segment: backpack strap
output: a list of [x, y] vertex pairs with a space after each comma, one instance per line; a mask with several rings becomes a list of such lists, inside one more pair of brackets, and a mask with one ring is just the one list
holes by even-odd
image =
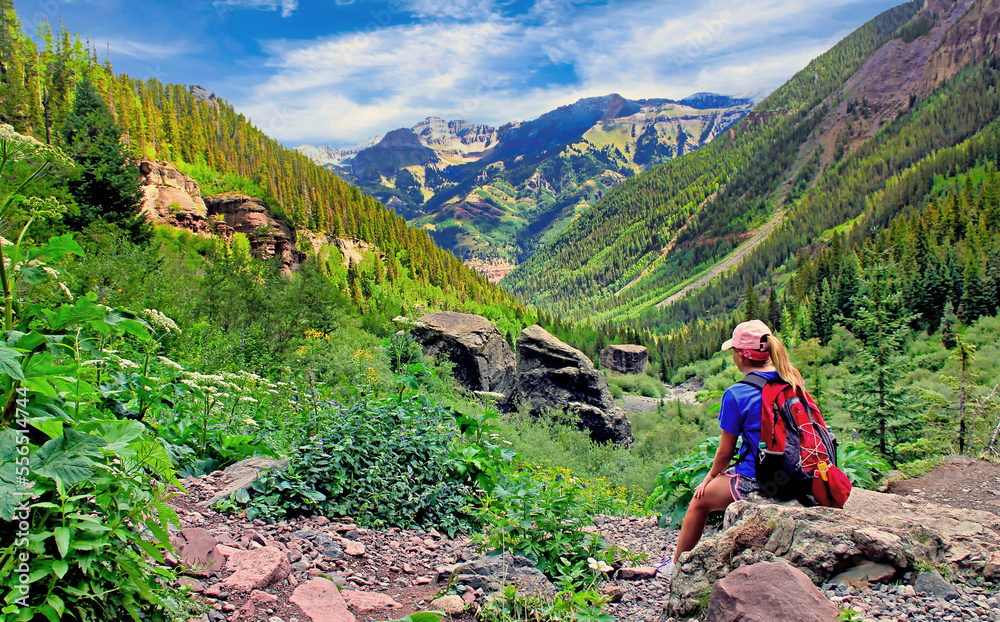
[[[753, 373], [749, 373], [737, 383], [751, 386], [762, 392], [769, 382], [767, 378]], [[740, 455], [736, 461], [732, 466], [736, 466], [747, 460], [752, 455], [756, 455], [757, 448], [749, 446], [747, 437], [744, 434], [743, 441], [745, 447], [741, 450]], [[769, 432], [767, 441], [769, 446], [771, 442], [770, 438], [771, 434]], [[762, 425], [762, 434], [765, 426]], [[764, 411], [762, 403], [762, 416]]]
[[753, 373], [747, 373], [744, 378], [739, 381], [739, 383], [755, 387], [759, 390], [763, 391], [763, 389], [769, 382], [767, 378]]

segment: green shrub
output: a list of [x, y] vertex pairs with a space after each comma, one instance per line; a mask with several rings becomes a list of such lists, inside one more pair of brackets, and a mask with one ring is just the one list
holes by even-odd
[[255, 483], [251, 498], [233, 498], [223, 506], [231, 510], [246, 507], [248, 518], [276, 519], [297, 514], [317, 512], [332, 516], [349, 515], [365, 526], [434, 527], [453, 533], [468, 523], [470, 490], [457, 475], [458, 459], [450, 452], [457, 433], [451, 413], [416, 395], [400, 401], [392, 398], [361, 398], [351, 407], [331, 406], [317, 416], [305, 431], [311, 433], [291, 454], [289, 469], [265, 476]]
[[594, 526], [580, 499], [585, 485], [576, 478], [558, 477], [541, 482], [534, 472], [524, 470], [511, 473], [502, 478], [492, 494], [484, 495], [478, 517], [483, 532], [475, 538], [491, 554], [506, 551], [531, 559], [539, 570], [554, 578], [584, 571], [587, 566], [587, 558], [604, 558], [605, 544], [596, 533], [586, 533], [585, 528]]
[[875, 489], [881, 477], [891, 469], [890, 465], [861, 440], [851, 440], [841, 443], [838, 449], [838, 466], [850, 479], [853, 485], [870, 490]]
[[638, 394], [646, 397], [661, 398], [665, 392], [663, 384], [654, 378], [646, 374], [637, 374], [633, 375], [608, 375], [608, 381], [614, 395], [618, 389], [616, 397], [623, 393]]

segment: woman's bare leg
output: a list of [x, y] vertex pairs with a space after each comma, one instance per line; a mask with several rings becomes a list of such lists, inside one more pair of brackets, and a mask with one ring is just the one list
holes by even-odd
[[724, 475], [714, 479], [707, 484], [704, 495], [697, 499], [693, 499], [687, 511], [683, 522], [673, 560], [675, 564], [681, 553], [691, 550], [699, 541], [704, 531], [709, 513], [713, 511], [725, 510], [734, 500], [730, 487], [730, 478]]

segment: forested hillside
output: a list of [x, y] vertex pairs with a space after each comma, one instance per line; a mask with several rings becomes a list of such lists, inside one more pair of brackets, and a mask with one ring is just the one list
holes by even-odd
[[[849, 96], [842, 91], [843, 84], [860, 69], [867, 58], [887, 42], [922, 8], [920, 2], [909, 2], [878, 16], [812, 63], [764, 101], [728, 135], [704, 149], [630, 180], [606, 196], [566, 231], [503, 281], [511, 291], [545, 310], [581, 318], [618, 321], [662, 300], [689, 278], [719, 260], [739, 244], [747, 232], [782, 210], [786, 199], [793, 203], [824, 166], [829, 170], [834, 156], [844, 157], [846, 148], [835, 154], [818, 154], [819, 144], [806, 145], [830, 113], [846, 103]], [[647, 318], [642, 325], [651, 328], [660, 322]]]
[[44, 142], [59, 144], [59, 133], [73, 106], [76, 85], [86, 77], [106, 102], [131, 157], [173, 161], [200, 180], [207, 191], [237, 189], [265, 198], [274, 213], [292, 226], [341, 237], [358, 237], [375, 245], [424, 287], [436, 288], [459, 303], [499, 304], [512, 309], [522, 309], [516, 301], [468, 268], [450, 252], [440, 249], [424, 231], [407, 226], [404, 219], [294, 150], [283, 148], [224, 100], [195, 87], [163, 84], [154, 78], [144, 81], [117, 74], [64, 28], [55, 35], [45, 27], [39, 46], [23, 32], [9, 0], [4, 0], [1, 51], [5, 76], [0, 86], [0, 120]]

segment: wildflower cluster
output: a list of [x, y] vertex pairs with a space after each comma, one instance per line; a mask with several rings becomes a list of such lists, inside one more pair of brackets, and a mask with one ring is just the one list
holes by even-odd
[[151, 326], [157, 332], [165, 335], [174, 334], [182, 334], [181, 330], [173, 320], [158, 310], [154, 309], [144, 309], [141, 315]]

